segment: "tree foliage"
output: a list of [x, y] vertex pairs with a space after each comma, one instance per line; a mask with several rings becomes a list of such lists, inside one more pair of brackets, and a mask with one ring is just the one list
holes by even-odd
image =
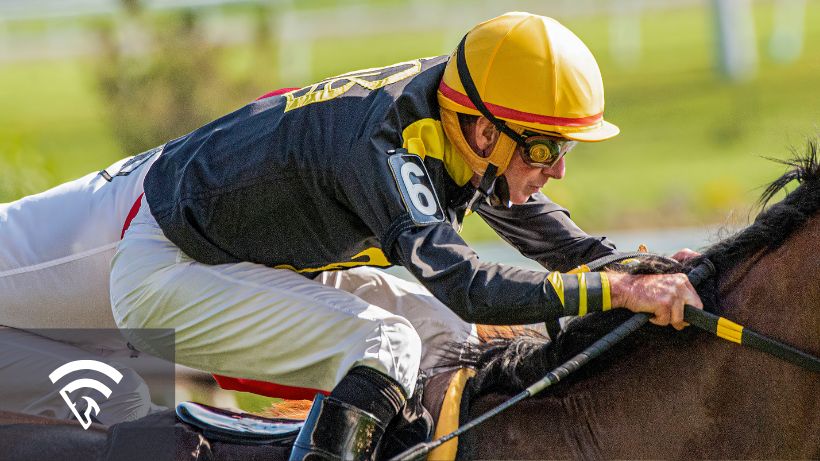
[[99, 28], [99, 40], [102, 51], [95, 67], [96, 82], [107, 109], [109, 125], [125, 151], [131, 153], [140, 152], [182, 135], [204, 124], [233, 107], [244, 102], [243, 95], [258, 94], [247, 79], [230, 81], [221, 74], [218, 63], [221, 49], [208, 41], [204, 31], [202, 18], [193, 10], [161, 14], [152, 14], [142, 9], [138, 0], [122, 0], [125, 13], [114, 21], [101, 24]]

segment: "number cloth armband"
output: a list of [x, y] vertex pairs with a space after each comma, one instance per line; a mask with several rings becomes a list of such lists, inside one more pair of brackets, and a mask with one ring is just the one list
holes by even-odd
[[413, 222], [418, 225], [425, 225], [435, 223], [444, 222], [445, 217], [423, 161], [419, 156], [408, 153], [406, 149], [400, 148], [390, 152], [396, 152], [388, 157], [388, 163], [393, 175], [403, 202]]
[[558, 296], [563, 306], [565, 316], [582, 316], [588, 313], [606, 311], [611, 308], [610, 284], [605, 272], [585, 272], [569, 274], [563, 274], [556, 271], [548, 274], [547, 279]]

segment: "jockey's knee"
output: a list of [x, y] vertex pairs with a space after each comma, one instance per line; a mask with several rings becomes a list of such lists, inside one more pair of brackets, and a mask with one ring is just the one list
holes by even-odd
[[408, 397], [412, 395], [418, 375], [422, 352], [422, 342], [419, 335], [411, 324], [407, 320], [397, 317], [400, 321], [393, 322], [385, 321], [381, 322], [378, 328], [378, 334], [380, 338], [379, 350], [375, 351], [372, 346], [367, 346], [367, 356], [378, 359], [374, 360], [367, 359], [360, 364], [369, 366], [385, 374], [400, 384]]

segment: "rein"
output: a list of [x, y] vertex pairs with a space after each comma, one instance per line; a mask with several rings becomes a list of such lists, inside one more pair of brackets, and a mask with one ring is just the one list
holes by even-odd
[[820, 358], [817, 357], [744, 327], [723, 317], [702, 310], [686, 304], [684, 310], [684, 320], [694, 326], [729, 341], [761, 351], [796, 365], [809, 371], [820, 373]]
[[[796, 365], [809, 371], [820, 373], [820, 358], [800, 350], [740, 325], [725, 318], [694, 307], [686, 304], [684, 310], [684, 320], [698, 328], [715, 335], [720, 338], [761, 351]], [[691, 283], [695, 286], [714, 275], [716, 270], [712, 262], [705, 258], [701, 263], [692, 270], [688, 275]]]
[[[723, 339], [767, 353], [805, 369], [820, 374], [820, 358], [807, 353], [747, 328], [723, 317], [708, 312], [690, 305], [684, 305], [684, 320], [694, 326]], [[643, 252], [619, 253], [599, 258], [587, 264], [588, 270], [597, 270], [611, 263], [630, 258], [645, 256], [669, 260], [669, 258], [659, 255]], [[691, 284], [695, 287], [716, 274], [716, 268], [712, 262], [705, 258], [687, 274]]]
[[[513, 406], [523, 400], [539, 393], [560, 381], [612, 347], [648, 322], [650, 315], [643, 313], [637, 313], [616, 328], [515, 396], [450, 433], [432, 441], [419, 443], [393, 457], [388, 461], [407, 461], [421, 458], [426, 455], [433, 449], [453, 439]], [[772, 355], [816, 373], [820, 373], [820, 358], [814, 356], [746, 328], [727, 319], [689, 305], [684, 305], [684, 320], [694, 326], [722, 338]], [[640, 256], [647, 256], [669, 259], [663, 256], [641, 252], [610, 255], [599, 258], [587, 264], [585, 270], [596, 270], [610, 263]], [[707, 258], [687, 274], [691, 284], [696, 286], [713, 276], [716, 271], [714, 266]]]

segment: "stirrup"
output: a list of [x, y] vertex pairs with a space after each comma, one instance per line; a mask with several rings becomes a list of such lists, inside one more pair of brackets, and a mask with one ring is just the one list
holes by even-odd
[[377, 445], [384, 433], [386, 425], [371, 414], [334, 398], [317, 395], [301, 430], [294, 444], [288, 461], [369, 461]]

